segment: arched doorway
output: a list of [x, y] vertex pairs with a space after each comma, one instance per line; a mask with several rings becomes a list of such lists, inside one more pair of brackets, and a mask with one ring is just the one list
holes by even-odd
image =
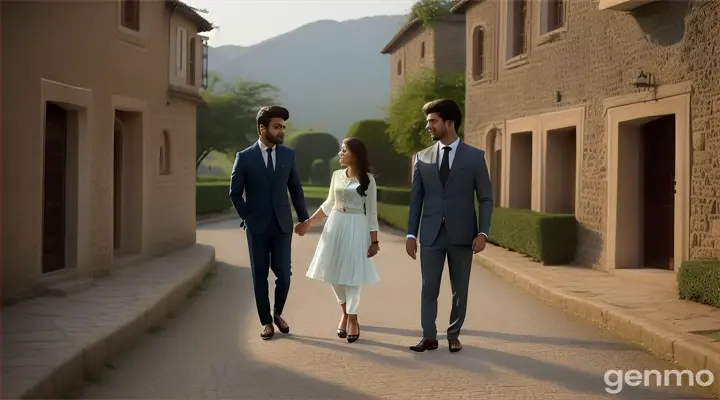
[[495, 206], [501, 206], [502, 182], [502, 132], [496, 128], [492, 128], [486, 135], [486, 141], [485, 145], [488, 165], [493, 194], [493, 199]]

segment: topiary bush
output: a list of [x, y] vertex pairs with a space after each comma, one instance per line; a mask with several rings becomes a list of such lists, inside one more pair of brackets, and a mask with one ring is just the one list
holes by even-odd
[[365, 144], [368, 150], [370, 162], [373, 167], [378, 185], [383, 186], [408, 186], [410, 181], [410, 173], [409, 168], [410, 162], [410, 158], [399, 154], [395, 150], [387, 135], [387, 131], [388, 127], [386, 121], [379, 119], [368, 119], [355, 122], [350, 128], [346, 137], [353, 137], [362, 140]]
[[331, 176], [328, 168], [328, 164], [324, 160], [320, 159], [316, 159], [311, 165], [310, 174], [310, 184], [320, 186], [325, 186], [329, 185]]
[[342, 168], [344, 167], [339, 163], [339, 154], [336, 154], [334, 157], [329, 160], [328, 161], [328, 169], [331, 176], [333, 172]]
[[574, 258], [577, 242], [577, 221], [574, 215], [556, 214], [546, 214], [524, 209], [516, 209], [496, 207], [492, 213], [489, 242], [525, 255], [546, 265], [558, 265], [569, 264]]
[[290, 134], [284, 143], [289, 147], [295, 149], [296, 165], [298, 170], [298, 174], [302, 182], [308, 182], [310, 178], [310, 172], [312, 164], [315, 160], [320, 159], [325, 161], [330, 159], [339, 152], [340, 145], [337, 139], [332, 135], [326, 132], [305, 131]]
[[228, 181], [206, 182], [200, 182], [196, 183], [196, 215], [220, 212], [226, 211], [232, 207], [232, 203], [229, 197], [230, 182]]
[[689, 260], [682, 263], [677, 275], [677, 286], [680, 299], [688, 300], [720, 308], [720, 261], [716, 260]]

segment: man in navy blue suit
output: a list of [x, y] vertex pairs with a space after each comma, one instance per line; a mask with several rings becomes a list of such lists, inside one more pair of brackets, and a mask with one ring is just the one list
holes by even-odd
[[[267, 340], [273, 337], [275, 324], [282, 333], [289, 334], [289, 326], [282, 316], [289, 290], [291, 274], [291, 245], [293, 230], [293, 221], [288, 196], [288, 191], [299, 221], [298, 232], [307, 232], [308, 213], [300, 180], [297, 172], [294, 151], [282, 145], [284, 137], [285, 121], [289, 119], [289, 111], [279, 105], [260, 108], [256, 118], [259, 140], [249, 147], [237, 153], [232, 170], [230, 189], [230, 198], [241, 220], [241, 227], [246, 231], [257, 311], [263, 328], [260, 338]], [[274, 305], [271, 315], [268, 287], [269, 269], [276, 275]]]

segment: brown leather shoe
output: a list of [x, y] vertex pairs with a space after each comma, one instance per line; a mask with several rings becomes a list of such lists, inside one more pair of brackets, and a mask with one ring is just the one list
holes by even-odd
[[438, 347], [438, 341], [424, 338], [423, 337], [416, 345], [412, 346], [410, 346], [410, 350], [417, 352], [424, 352], [428, 350], [436, 350]]
[[267, 324], [269, 325], [265, 325], [263, 331], [261, 332], [261, 336], [262, 340], [267, 340], [271, 339], [274, 335], [274, 329], [272, 324]]
[[461, 348], [463, 347], [459, 339], [455, 338], [450, 338], [452, 339], [448, 339], [449, 351], [452, 352], [458, 352], [463, 349]]
[[283, 318], [279, 316], [274, 316], [273, 319], [274, 323], [283, 334], [288, 334], [290, 330], [289, 326]]

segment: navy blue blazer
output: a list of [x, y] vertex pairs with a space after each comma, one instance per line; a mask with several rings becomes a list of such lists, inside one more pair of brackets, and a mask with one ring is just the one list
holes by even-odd
[[293, 229], [293, 222], [288, 195], [288, 191], [299, 221], [303, 221], [309, 218], [305, 202], [304, 193], [297, 171], [294, 150], [278, 144], [273, 155], [276, 159], [274, 173], [268, 172], [259, 144], [256, 141], [253, 145], [237, 153], [232, 170], [229, 196], [234, 206], [245, 227], [252, 233], [261, 234], [267, 230], [273, 209], [280, 226], [285, 233], [291, 233]]

